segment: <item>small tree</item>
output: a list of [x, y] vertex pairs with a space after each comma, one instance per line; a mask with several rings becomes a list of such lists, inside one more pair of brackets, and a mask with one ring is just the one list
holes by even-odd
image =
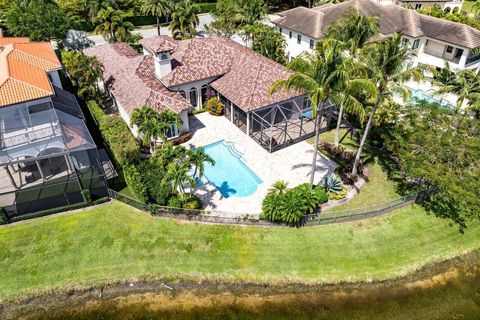
[[131, 16], [131, 13], [126, 13], [121, 10], [119, 10], [109, 7], [108, 8], [100, 10], [94, 20], [96, 26], [94, 30], [96, 34], [100, 34], [109, 42], [123, 42], [131, 36], [130, 32], [134, 29], [134, 25], [131, 22], [125, 21], [125, 18]]
[[179, 4], [176, 9], [171, 16], [171, 20], [169, 28], [172, 33], [174, 39], [185, 39], [194, 38], [196, 34], [196, 28], [199, 23], [199, 19], [197, 15], [199, 12], [199, 7], [187, 0], [185, 0]]
[[156, 17], [157, 34], [160, 35], [160, 16], [167, 16], [172, 13], [173, 5], [173, 0], [141, 0], [141, 5], [140, 9], [142, 13]]
[[249, 41], [250, 40], [252, 41], [251, 46], [252, 50], [265, 56], [281, 64], [286, 64], [286, 55], [285, 53], [286, 43], [285, 39], [281, 33], [276, 29], [261, 23], [256, 23], [254, 24], [245, 26], [243, 30], [245, 36], [245, 40]]

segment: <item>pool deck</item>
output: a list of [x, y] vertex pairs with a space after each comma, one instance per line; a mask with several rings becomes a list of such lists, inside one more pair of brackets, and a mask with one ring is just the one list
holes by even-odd
[[[268, 190], [275, 181], [282, 180], [287, 181], [290, 188], [305, 182], [309, 182], [313, 148], [311, 144], [303, 141], [273, 153], [268, 152], [223, 116], [216, 117], [205, 113], [190, 117], [190, 130], [194, 133], [192, 139], [183, 145], [188, 148], [205, 146], [220, 140], [233, 142], [238, 150], [243, 153], [242, 161], [263, 181], [252, 195], [245, 197], [235, 197], [223, 198], [219, 191], [210, 183], [196, 189], [195, 194], [202, 198], [208, 209], [214, 210], [228, 216], [257, 216], [261, 211], [261, 203]], [[319, 153], [318, 153], [315, 179], [316, 183], [320, 182], [324, 175], [332, 173], [336, 167], [336, 163]]]

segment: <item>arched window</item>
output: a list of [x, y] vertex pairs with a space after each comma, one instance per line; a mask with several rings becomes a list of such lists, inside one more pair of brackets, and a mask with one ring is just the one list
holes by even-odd
[[202, 103], [203, 106], [205, 103], [209, 98], [208, 94], [209, 92], [208, 84], [207, 86], [206, 84], [201, 87]]
[[190, 103], [195, 109], [197, 106], [197, 92], [196, 88], [191, 88], [189, 93]]
[[182, 97], [186, 99], [186, 92], [182, 90], [179, 90], [178, 92]]
[[168, 60], [168, 55], [164, 53], [160, 56], [160, 60], [164, 61], [162, 60]]

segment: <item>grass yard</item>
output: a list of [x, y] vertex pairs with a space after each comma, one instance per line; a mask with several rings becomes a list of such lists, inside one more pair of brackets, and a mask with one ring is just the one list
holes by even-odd
[[133, 278], [158, 276], [170, 279], [208, 279], [212, 280], [279, 281], [331, 282], [383, 279], [401, 276], [413, 271], [426, 263], [451, 257], [480, 247], [479, 224], [475, 223], [462, 235], [445, 221], [428, 215], [419, 207], [409, 207], [386, 216], [362, 222], [347, 223], [305, 228], [269, 228], [195, 224], [151, 217], [119, 202], [113, 202], [103, 206], [72, 214], [46, 217], [0, 228], [0, 298], [12, 298], [23, 294], [44, 291], [57, 287], [108, 282]]

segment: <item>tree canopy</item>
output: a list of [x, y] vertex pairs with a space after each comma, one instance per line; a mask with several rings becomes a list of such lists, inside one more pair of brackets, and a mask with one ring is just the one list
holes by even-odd
[[285, 53], [286, 43], [285, 39], [281, 33], [276, 29], [261, 23], [256, 23], [252, 25], [248, 25], [244, 27], [244, 34], [247, 41], [251, 41], [251, 49], [281, 64], [286, 64], [286, 55]]
[[47, 0], [32, 0], [28, 1], [16, 1], [8, 12], [5, 23], [9, 31], [16, 36], [28, 36], [33, 41], [40, 41], [61, 40], [65, 38], [67, 33], [71, 26], [71, 22], [67, 16], [67, 13], [55, 3]]

